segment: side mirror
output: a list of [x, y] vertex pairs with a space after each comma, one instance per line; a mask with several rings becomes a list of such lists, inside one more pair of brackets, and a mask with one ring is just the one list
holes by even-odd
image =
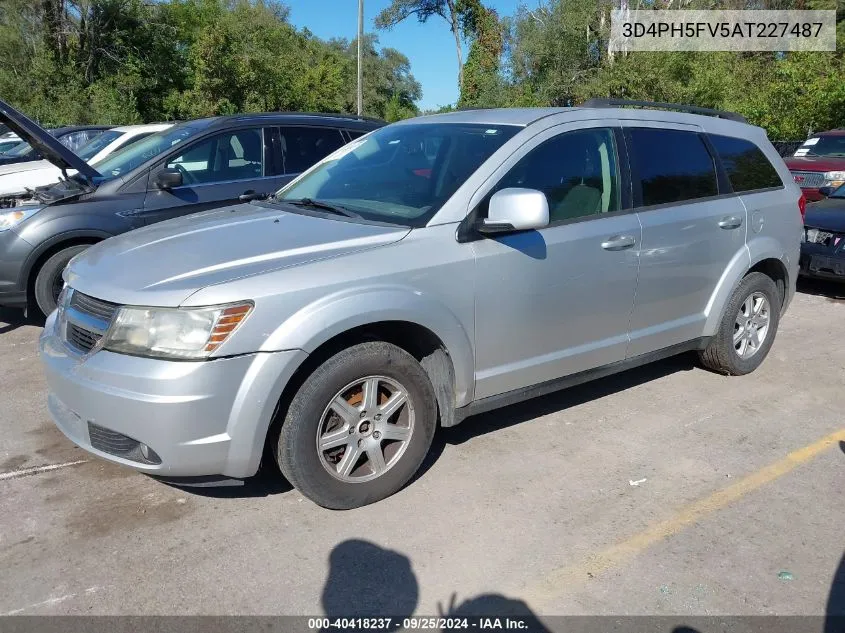
[[828, 186], [823, 186], [818, 189], [819, 194], [826, 198], [830, 196], [833, 192], [835, 188]]
[[549, 211], [548, 202], [545, 194], [537, 190], [521, 188], [507, 188], [497, 192], [490, 198], [487, 216], [478, 227], [479, 232], [486, 234], [505, 233], [509, 232], [545, 228], [549, 223]]
[[159, 171], [155, 179], [155, 184], [159, 189], [168, 190], [177, 187], [182, 186], [183, 182], [182, 172], [177, 169], [173, 168], [165, 168]]

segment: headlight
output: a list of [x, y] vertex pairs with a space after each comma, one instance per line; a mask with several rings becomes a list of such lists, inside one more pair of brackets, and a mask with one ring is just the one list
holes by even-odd
[[25, 208], [17, 208], [0, 213], [0, 231], [5, 231], [10, 229], [18, 224], [25, 219], [31, 216], [43, 207], [36, 206], [35, 207]]
[[120, 308], [107, 334], [103, 348], [111, 351], [142, 356], [188, 359], [205, 359], [219, 348], [248, 316], [254, 306], [250, 301], [241, 303], [201, 308], [158, 308], [126, 307]]
[[845, 183], [845, 171], [830, 171], [824, 173], [825, 181], [825, 186], [837, 187]]

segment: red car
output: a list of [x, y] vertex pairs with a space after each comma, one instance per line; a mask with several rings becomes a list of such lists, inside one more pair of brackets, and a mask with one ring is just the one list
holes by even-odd
[[793, 156], [783, 158], [795, 181], [802, 189], [807, 201], [818, 201], [824, 197], [819, 191], [819, 187], [830, 187], [834, 190], [845, 182], [845, 128], [842, 128], [816, 134], [807, 139]]

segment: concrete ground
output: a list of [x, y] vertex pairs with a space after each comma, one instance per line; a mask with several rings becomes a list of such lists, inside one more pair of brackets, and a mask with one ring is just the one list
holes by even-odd
[[0, 311], [0, 614], [353, 614], [434, 615], [450, 608], [529, 609], [536, 614], [647, 614], [696, 615], [845, 613], [845, 502], [845, 426], [842, 403], [845, 396], [845, 286], [802, 284], [766, 362], [752, 375], [730, 379], [698, 368], [692, 356], [683, 356], [472, 419], [455, 428], [442, 430], [421, 476], [393, 498], [359, 510], [338, 513], [316, 507], [279, 479], [263, 476], [239, 489], [182, 491], [88, 456], [54, 428], [46, 412], [44, 383], [36, 354], [38, 327], [25, 324], [15, 312]]

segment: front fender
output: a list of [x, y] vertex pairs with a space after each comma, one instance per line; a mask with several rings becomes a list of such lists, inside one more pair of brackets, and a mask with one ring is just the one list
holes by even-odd
[[459, 407], [469, 403], [473, 395], [474, 357], [469, 335], [457, 316], [435, 297], [411, 288], [399, 286], [379, 286], [343, 291], [324, 297], [295, 312], [278, 327], [268, 335], [261, 347], [261, 351], [274, 351], [298, 349], [311, 353], [328, 340], [353, 328], [384, 321], [406, 321], [427, 328], [442, 341], [451, 359], [455, 373], [455, 406]]

